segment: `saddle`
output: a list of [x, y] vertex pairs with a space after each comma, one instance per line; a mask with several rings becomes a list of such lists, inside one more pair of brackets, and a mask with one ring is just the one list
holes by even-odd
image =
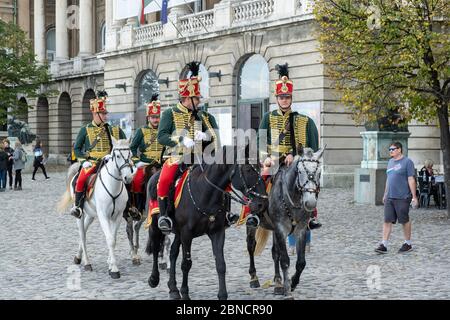
[[[87, 186], [85, 190], [85, 199], [90, 199], [92, 195], [94, 188], [95, 183], [98, 175], [97, 171], [96, 173], [94, 173], [88, 178], [87, 182]], [[76, 184], [79, 176], [79, 171], [74, 177], [72, 181], [72, 186], [75, 191]]]

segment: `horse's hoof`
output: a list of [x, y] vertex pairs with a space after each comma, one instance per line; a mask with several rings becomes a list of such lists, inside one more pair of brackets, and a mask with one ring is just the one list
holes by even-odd
[[257, 279], [253, 279], [255, 280], [251, 280], [250, 283], [250, 288], [259, 288], [260, 286], [259, 280]]
[[190, 296], [188, 295], [190, 294], [182, 294], [181, 299], [184, 300], [191, 300]]
[[133, 265], [137, 266], [141, 264], [141, 260], [139, 259], [133, 259], [132, 262]]
[[167, 263], [163, 262], [165, 263], [159, 263], [159, 268], [162, 270], [167, 270]]
[[86, 265], [84, 267], [85, 272], [86, 271], [93, 271], [92, 265], [90, 264]]
[[274, 294], [277, 295], [284, 295], [285, 293], [284, 287], [275, 287], [274, 290]]
[[112, 279], [119, 279], [120, 277], [120, 272], [115, 272], [109, 271], [109, 275], [110, 275]]
[[181, 296], [179, 292], [180, 291], [174, 291], [169, 293], [169, 298], [172, 300], [181, 300]]
[[82, 262], [81, 258], [79, 258], [75, 256], [73, 262], [74, 260], [74, 264], [78, 265], [81, 264], [81, 260]]
[[159, 276], [155, 276], [151, 275], [148, 280], [148, 283], [151, 288], [156, 288], [159, 284], [160, 279]]

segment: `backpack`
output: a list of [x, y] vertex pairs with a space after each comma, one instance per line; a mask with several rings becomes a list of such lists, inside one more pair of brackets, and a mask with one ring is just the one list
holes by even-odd
[[27, 162], [27, 154], [22, 148], [21, 160], [25, 163]]

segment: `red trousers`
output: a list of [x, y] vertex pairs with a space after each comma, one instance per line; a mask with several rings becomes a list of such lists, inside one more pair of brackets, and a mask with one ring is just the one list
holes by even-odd
[[132, 182], [131, 191], [134, 193], [144, 193], [143, 187], [145, 175], [145, 166], [138, 168], [136, 173], [134, 177]]
[[157, 194], [158, 198], [163, 198], [168, 197], [169, 193], [169, 189], [171, 185], [172, 184], [176, 174], [179, 166], [178, 162], [171, 162], [169, 158], [164, 164], [162, 168], [157, 188]]
[[75, 192], [84, 192], [85, 190], [88, 179], [91, 175], [97, 171], [97, 167], [96, 164], [93, 164], [93, 166], [89, 168], [82, 168], [80, 172], [79, 176], [76, 183]]

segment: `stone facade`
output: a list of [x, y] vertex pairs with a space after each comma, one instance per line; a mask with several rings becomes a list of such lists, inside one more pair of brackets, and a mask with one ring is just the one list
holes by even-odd
[[[96, 0], [92, 8], [92, 36], [90, 40], [95, 51], [90, 55], [79, 55], [80, 47], [80, 30], [68, 30], [69, 60], [59, 61], [50, 65], [54, 81], [50, 87], [60, 92], [57, 96], [28, 103], [35, 108], [28, 113], [31, 128], [48, 141], [48, 152], [53, 155], [66, 155], [81, 125], [90, 119], [87, 102], [97, 89], [105, 89], [109, 94], [109, 109], [112, 114], [128, 115], [132, 122], [132, 130], [136, 129], [139, 123], [136, 111], [139, 101], [139, 81], [145, 72], [151, 70], [161, 80], [168, 79], [168, 83], [159, 85], [161, 103], [164, 108], [177, 103], [177, 82], [185, 64], [194, 59], [200, 61], [209, 73], [221, 72], [221, 78], [209, 76], [209, 89], [208, 111], [216, 115], [227, 115], [219, 126], [227, 125], [238, 128], [238, 118], [249, 111], [239, 107], [239, 81], [242, 67], [254, 54], [263, 57], [269, 69], [270, 91], [269, 105], [274, 106], [273, 83], [277, 78], [276, 64], [289, 63], [290, 75], [295, 84], [294, 101], [300, 108], [304, 106], [319, 112], [316, 121], [319, 130], [321, 146], [328, 145], [324, 157], [323, 186], [353, 186], [354, 170], [360, 166], [362, 158], [362, 139], [360, 133], [365, 131], [364, 127], [355, 125], [348, 110], [343, 107], [324, 74], [324, 68], [314, 33], [315, 25], [309, 0], [251, 0], [247, 1], [225, 0], [213, 0], [203, 1], [204, 10], [193, 14], [194, 6], [190, 9], [185, 6], [171, 8], [169, 16], [170, 22], [163, 26], [158, 22], [159, 13], [146, 15], [147, 24], [139, 27], [136, 18], [118, 21], [113, 21], [112, 10], [113, 0]], [[408, 127], [412, 134], [409, 143], [409, 155], [419, 168], [427, 157], [436, 163], [440, 164], [439, 132], [436, 125], [426, 125], [413, 122]], [[45, 30], [55, 24], [55, 1], [46, 1]], [[106, 49], [101, 51], [102, 23], [106, 24], [105, 41]], [[33, 0], [29, 5], [29, 18], [33, 22]], [[82, 5], [83, 0], [69, 1], [68, 5]], [[34, 35], [33, 23], [28, 23], [32, 40]], [[0, 15], [4, 12], [2, 4], [13, 1], [0, 1]]]

